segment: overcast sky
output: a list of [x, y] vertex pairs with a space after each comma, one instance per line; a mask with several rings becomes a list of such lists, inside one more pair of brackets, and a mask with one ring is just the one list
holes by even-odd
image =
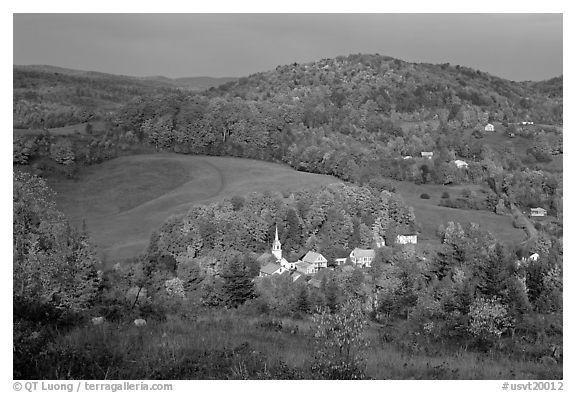
[[13, 64], [46, 64], [78, 69], [138, 76], [161, 75], [170, 77], [193, 76], [243, 76], [272, 69], [279, 65], [296, 62], [304, 62], [354, 53], [377, 53], [413, 62], [447, 63], [465, 65], [512, 80], [541, 80], [562, 74], [562, 14], [135, 14], [14, 14]]

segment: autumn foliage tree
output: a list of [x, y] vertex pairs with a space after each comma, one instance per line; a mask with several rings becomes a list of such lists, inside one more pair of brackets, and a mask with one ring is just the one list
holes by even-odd
[[88, 308], [95, 300], [99, 290], [100, 277], [97, 271], [99, 261], [85, 234], [71, 227], [64, 216], [56, 210], [51, 191], [42, 179], [25, 173], [15, 172], [13, 178], [13, 294], [15, 300], [40, 303], [73, 310], [83, 310]]

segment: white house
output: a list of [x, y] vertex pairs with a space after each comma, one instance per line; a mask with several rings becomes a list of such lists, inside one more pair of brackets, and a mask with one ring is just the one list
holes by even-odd
[[453, 163], [459, 168], [468, 168], [468, 163], [462, 160], [454, 160]]
[[528, 259], [531, 261], [535, 261], [534, 262], [538, 260], [539, 258], [539, 254], [537, 253], [532, 253], [534, 254], [530, 255]]
[[339, 266], [346, 263], [347, 258], [345, 257], [343, 258], [335, 258], [334, 261], [337, 267], [338, 266]]
[[280, 264], [272, 262], [269, 263], [260, 268], [260, 272], [259, 276], [261, 277], [270, 276], [274, 274], [281, 274], [287, 270], [280, 265]]
[[295, 263], [295, 265], [296, 271], [306, 275], [310, 275], [315, 273], [315, 266], [312, 264], [307, 262], [301, 261], [299, 261]]
[[417, 235], [415, 234], [411, 234], [413, 235], [397, 235], [396, 238], [396, 243], [399, 244], [417, 244]]
[[490, 132], [494, 132], [495, 130], [494, 125], [489, 123], [484, 127], [484, 130]]
[[409, 155], [408, 156], [404, 156], [403, 159], [405, 160], [410, 159], [413, 157]]
[[312, 251], [308, 251], [306, 255], [302, 258], [300, 259], [304, 262], [310, 263], [314, 266], [315, 272], [319, 271], [320, 269], [328, 267], [327, 266], [327, 260], [322, 254]]
[[530, 216], [535, 217], [542, 217], [547, 215], [547, 210], [540, 207], [536, 207], [538, 208], [531, 208], [530, 215]]
[[433, 154], [435, 153], [431, 152], [427, 152], [423, 151], [422, 153], [421, 151], [421, 157], [424, 158], [431, 159], [433, 158]]
[[375, 256], [375, 251], [372, 249], [365, 249], [355, 248], [350, 255], [350, 259], [354, 264], [359, 265], [363, 267], [370, 267], [373, 260]]
[[532, 125], [535, 123], [532, 121], [523, 121], [519, 124], [524, 125]]

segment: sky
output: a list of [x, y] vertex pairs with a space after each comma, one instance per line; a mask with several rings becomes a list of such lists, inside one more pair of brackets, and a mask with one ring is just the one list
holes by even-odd
[[542, 80], [563, 74], [563, 14], [13, 14], [13, 64], [45, 64], [77, 69], [137, 76], [163, 75], [169, 77], [204, 76], [243, 76], [273, 69], [277, 66], [295, 62], [301, 63], [355, 53], [377, 53], [413, 62], [461, 64], [512, 80]]

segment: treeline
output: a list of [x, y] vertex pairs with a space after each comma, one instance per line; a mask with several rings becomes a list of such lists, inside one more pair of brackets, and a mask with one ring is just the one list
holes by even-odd
[[[401, 128], [400, 122], [371, 111], [369, 102], [357, 111], [350, 106], [341, 108], [321, 106], [321, 110], [314, 109], [313, 98], [309, 96], [299, 101], [276, 96], [272, 99], [260, 101], [250, 99], [195, 96], [180, 94], [162, 95], [137, 100], [127, 105], [111, 119], [113, 133], [154, 146], [158, 150], [167, 150], [180, 153], [234, 156], [284, 162], [298, 170], [332, 175], [358, 184], [366, 184], [372, 179], [383, 178], [420, 183], [451, 184], [480, 184], [497, 181], [506, 172], [517, 178], [527, 175], [538, 177], [543, 172], [531, 170], [542, 157], [561, 150], [562, 140], [557, 133], [549, 132], [532, 136], [534, 142], [528, 154], [512, 150], [496, 151], [482, 141], [478, 135], [451, 128], [443, 121], [424, 122], [412, 127]], [[533, 191], [539, 202], [551, 208], [556, 192], [540, 188]], [[468, 160], [468, 168], [459, 168], [452, 162], [458, 158]], [[434, 151], [434, 158], [430, 160], [420, 158], [421, 151]], [[517, 203], [525, 203], [516, 195], [508, 195], [500, 189], [499, 197], [517, 199]], [[317, 89], [317, 96], [324, 97], [323, 93]], [[546, 173], [545, 177], [553, 179], [554, 175]], [[526, 200], [526, 206], [535, 202]]]
[[135, 97], [169, 91], [173, 88], [131, 78], [105, 74], [74, 71], [48, 67], [44, 69], [40, 67], [14, 67], [13, 78], [13, 128], [54, 128], [81, 123], [91, 120], [103, 118], [108, 112], [118, 109], [121, 105]]

